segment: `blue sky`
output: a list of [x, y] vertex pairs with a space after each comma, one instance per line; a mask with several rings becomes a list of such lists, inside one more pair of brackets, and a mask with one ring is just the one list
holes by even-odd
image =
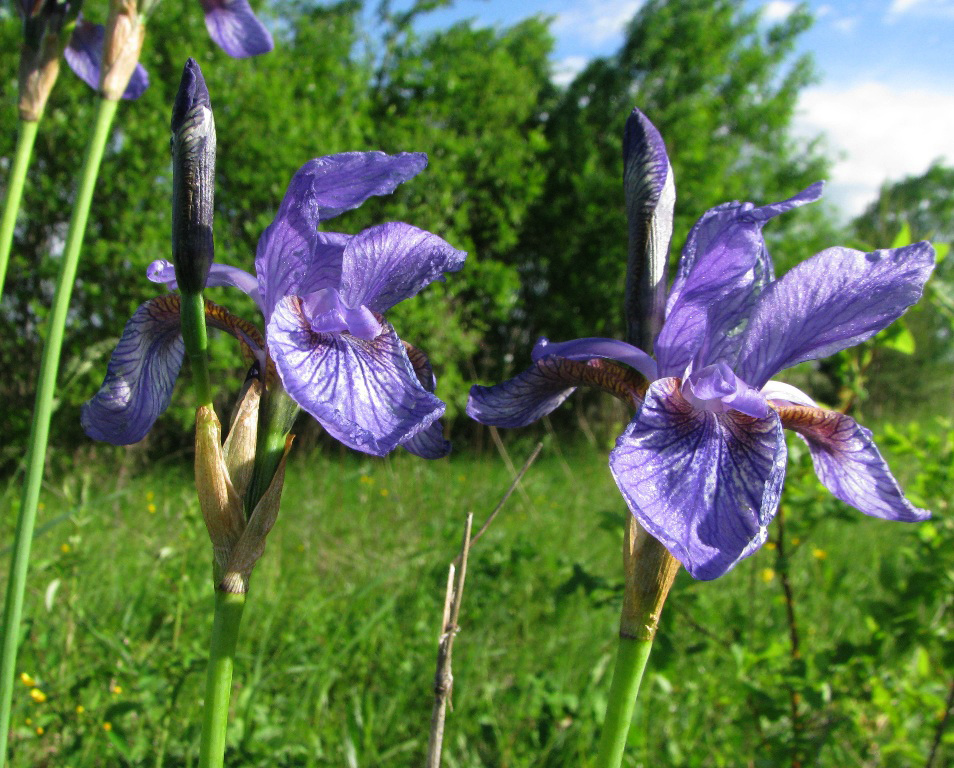
[[[808, 4], [817, 19], [813, 28], [802, 36], [800, 50], [813, 53], [821, 81], [803, 92], [795, 130], [805, 135], [824, 134], [835, 162], [825, 197], [845, 215], [856, 215], [874, 198], [882, 182], [924, 172], [934, 159], [941, 158], [954, 165], [954, 0], [812, 0]], [[428, 16], [427, 26], [441, 26], [466, 18], [490, 25], [507, 25], [537, 13], [553, 17], [551, 29], [556, 39], [553, 60], [555, 79], [569, 80], [589, 58], [614, 52], [622, 41], [622, 28], [642, 4], [642, 0], [457, 0], [451, 8]], [[761, 9], [766, 20], [780, 20], [797, 6], [792, 0], [747, 1], [749, 9]]]

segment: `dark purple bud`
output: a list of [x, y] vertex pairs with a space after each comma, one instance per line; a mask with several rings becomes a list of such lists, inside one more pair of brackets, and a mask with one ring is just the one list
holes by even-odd
[[205, 286], [214, 256], [213, 223], [216, 135], [208, 90], [198, 64], [191, 57], [186, 63], [173, 108], [172, 121], [173, 189], [172, 238], [173, 259], [179, 290], [185, 294], [199, 294]]
[[627, 341], [650, 353], [655, 336], [661, 328], [665, 309], [668, 259], [672, 234], [675, 191], [672, 171], [664, 143], [657, 129], [638, 109], [634, 109], [626, 124], [623, 143], [624, 163], [624, 184], [629, 234], [629, 249], [625, 303]]

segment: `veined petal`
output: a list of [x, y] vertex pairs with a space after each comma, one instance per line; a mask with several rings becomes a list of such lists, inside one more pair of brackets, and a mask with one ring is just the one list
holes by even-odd
[[744, 327], [762, 289], [773, 277], [772, 266], [761, 232], [762, 226], [772, 217], [818, 199], [821, 194], [822, 183], [816, 183], [788, 200], [760, 207], [747, 203], [730, 203], [713, 208], [701, 217], [690, 232], [668, 300], [666, 321], [656, 341], [655, 352], [661, 375], [684, 376], [690, 364], [700, 367], [723, 360], [731, 365], [734, 361]]
[[443, 273], [458, 271], [463, 265], [467, 253], [454, 248], [438, 236], [404, 223], [392, 222], [368, 228], [349, 240], [344, 251], [341, 276], [341, 294], [350, 306], [364, 305], [374, 311], [382, 313], [396, 304], [415, 295], [434, 280], [444, 281]]
[[760, 387], [778, 371], [807, 360], [822, 358], [868, 339], [897, 319], [907, 308], [918, 301], [934, 264], [934, 250], [928, 242], [869, 253], [838, 247], [828, 249], [799, 264], [767, 288], [760, 298], [742, 339], [736, 373], [755, 387]]
[[[423, 458], [432, 459], [442, 458], [450, 453], [452, 443], [444, 438], [444, 429], [442, 421], [438, 419], [430, 425], [402, 443], [401, 446], [413, 454]], [[436, 388], [436, 378], [427, 355], [421, 350], [404, 341], [405, 350], [420, 384], [427, 391], [433, 393]]]
[[179, 301], [177, 296], [166, 296], [145, 302], [126, 324], [121, 338], [111, 357], [104, 382], [96, 395], [82, 407], [81, 420], [84, 431], [93, 439], [120, 445], [135, 443], [145, 436], [161, 413], [168, 407], [184, 354], [184, 347], [179, 324]]
[[607, 391], [632, 406], [638, 405], [647, 385], [646, 378], [629, 369], [601, 359], [591, 359], [586, 362], [568, 359], [557, 355], [547, 355], [536, 360], [532, 367], [509, 380], [492, 387], [472, 386], [466, 410], [469, 416], [480, 423], [494, 426], [511, 427], [525, 426], [555, 410], [580, 385], [588, 385]]
[[256, 17], [247, 0], [199, 0], [205, 15], [205, 23], [210, 36], [226, 53], [235, 58], [245, 58], [269, 52], [273, 49], [273, 41], [269, 32]]
[[606, 358], [626, 364], [638, 371], [650, 381], [658, 378], [656, 362], [644, 351], [628, 343], [613, 339], [593, 337], [564, 342], [552, 343], [546, 338], [539, 339], [532, 350], [532, 359], [536, 361], [548, 355], [555, 355], [572, 360], [588, 361], [593, 358]]
[[663, 140], [657, 129], [638, 109], [634, 109], [627, 121], [623, 139], [624, 171], [623, 179], [629, 232], [629, 248], [625, 302], [628, 336], [649, 349], [662, 324], [666, 300], [666, 280], [676, 194], [672, 170]]
[[[64, 57], [75, 74], [94, 90], [99, 91], [105, 30], [102, 26], [79, 17], [70, 40], [64, 52]], [[149, 85], [148, 72], [138, 63], [122, 96], [123, 99], [132, 100], [139, 98]]]
[[617, 483], [636, 519], [699, 579], [713, 579], [724, 574], [740, 560], [756, 551], [766, 539], [766, 528], [776, 512], [784, 478], [786, 449], [780, 421], [774, 412], [759, 420], [734, 411], [718, 414], [693, 408], [680, 394], [680, 381], [674, 377], [652, 383], [642, 406], [611, 452], [610, 465]]
[[[223, 264], [213, 263], [210, 270], [206, 284], [207, 287], [220, 287], [224, 286], [235, 287], [247, 294], [256, 301], [260, 308], [262, 307], [261, 297], [257, 280], [254, 276], [239, 268]], [[147, 277], [150, 281], [165, 285], [169, 291], [179, 290], [175, 275], [175, 268], [171, 261], [164, 259], [160, 259], [152, 262], [147, 269]]]
[[844, 414], [813, 407], [794, 405], [777, 408], [783, 426], [797, 432], [809, 446], [816, 474], [822, 483], [834, 496], [868, 515], [888, 520], [907, 522], [922, 521], [930, 517], [930, 512], [915, 507], [907, 500], [871, 437], [871, 432]]
[[318, 223], [359, 206], [371, 196], [389, 194], [401, 183], [413, 177], [426, 166], [427, 158], [423, 153], [404, 153], [390, 155], [380, 152], [350, 152], [313, 159], [298, 170], [290, 183], [275, 219], [263, 233], [258, 244], [255, 264], [267, 319], [277, 302], [287, 295], [300, 295], [328, 287], [338, 287], [343, 249], [349, 239], [346, 235], [317, 232]]
[[384, 455], [430, 425], [444, 413], [444, 404], [421, 386], [400, 340], [390, 325], [383, 322], [381, 334], [373, 340], [366, 341], [346, 333], [315, 333], [303, 313], [301, 300], [293, 296], [283, 299], [275, 308], [267, 330], [269, 349], [285, 389], [296, 402], [318, 420], [331, 435], [352, 448], [376, 455]]

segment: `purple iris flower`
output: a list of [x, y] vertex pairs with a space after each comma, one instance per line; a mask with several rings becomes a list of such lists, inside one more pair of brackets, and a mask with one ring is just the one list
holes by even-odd
[[[419, 153], [352, 152], [312, 159], [294, 175], [277, 215], [258, 241], [255, 276], [235, 267], [212, 264], [207, 285], [237, 287], [256, 301], [266, 321], [264, 340], [253, 326], [212, 305], [207, 311], [208, 322], [235, 335], [262, 362], [261, 370], [270, 370], [272, 361], [284, 388], [299, 406], [316, 418], [331, 435], [352, 448], [382, 456], [400, 445], [418, 455], [435, 459], [450, 451], [438, 420], [446, 407], [433, 393], [436, 381], [425, 354], [402, 341], [382, 313], [463, 265], [465, 254], [434, 235], [401, 222], [376, 225], [354, 235], [318, 231], [319, 223], [360, 205], [371, 196], [388, 194], [426, 167], [426, 155]], [[130, 319], [113, 354], [101, 390], [83, 407], [82, 424], [90, 438], [125, 445], [142, 439], [168, 405], [183, 357], [177, 297], [169, 295], [144, 303]], [[174, 267], [162, 259], [149, 266], [148, 278], [176, 289]]]
[[[24, 23], [25, 40], [38, 49], [44, 35], [59, 35], [62, 29], [76, 22], [63, 54], [68, 64], [77, 76], [95, 90], [99, 88], [105, 31], [103, 26], [83, 19], [79, 12], [82, 0], [17, 0], [16, 7]], [[244, 58], [268, 52], [274, 47], [271, 35], [257, 18], [246, 0], [200, 0], [210, 37], [229, 55], [236, 58]], [[148, 73], [138, 63], [122, 98], [137, 99], [149, 85]]]
[[[807, 442], [818, 478], [835, 496], [868, 515], [896, 521], [924, 521], [930, 513], [913, 506], [905, 497], [871, 438], [871, 433], [848, 416], [819, 407], [805, 392], [771, 378], [796, 363], [822, 358], [871, 338], [918, 301], [935, 260], [929, 243], [867, 253], [835, 246], [815, 255], [776, 280], [761, 229], [771, 218], [821, 197], [820, 182], [786, 201], [760, 207], [749, 203], [728, 203], [709, 210], [691, 230], [665, 304], [664, 321], [655, 337], [655, 360], [642, 350], [619, 340], [590, 338], [556, 344], [541, 340], [532, 353], [532, 368], [495, 387], [473, 386], [467, 413], [482, 424], [521, 427], [554, 410], [581, 383], [603, 388], [627, 400], [637, 411], [610, 454], [611, 471], [633, 515], [698, 579], [716, 579], [762, 546], [779, 503], [787, 454], [783, 428], [793, 429]], [[627, 166], [643, 164], [647, 172], [640, 200], [652, 200], [645, 227], [637, 228], [650, 248], [668, 250], [674, 192], [668, 159], [660, 134], [640, 112], [633, 112], [626, 137], [642, 137], [637, 145], [626, 145]]]

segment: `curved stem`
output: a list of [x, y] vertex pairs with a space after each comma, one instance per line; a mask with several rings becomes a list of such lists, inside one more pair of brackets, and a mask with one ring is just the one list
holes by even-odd
[[612, 680], [607, 711], [601, 736], [595, 768], [620, 768], [627, 738], [630, 727], [643, 674], [652, 646], [653, 638], [639, 639], [621, 635]]
[[223, 768], [224, 758], [234, 658], [240, 624], [245, 602], [245, 594], [236, 594], [215, 590], [215, 608], [208, 667], [200, 747], [199, 768]]
[[26, 175], [37, 133], [39, 121], [28, 121], [20, 119], [20, 123], [17, 143], [7, 188], [7, 194], [0, 224], [0, 298], [2, 295], [14, 235], [16, 220], [22, 197]]
[[54, 296], [42, 358], [28, 449], [26, 475], [16, 531], [4, 612], [2, 655], [0, 659], [0, 768], [4, 765], [25, 586], [37, 508], [43, 476], [56, 383], [68, 308], [96, 180], [118, 102], [100, 99], [93, 133], [81, 173], [80, 184], [70, 223]]

